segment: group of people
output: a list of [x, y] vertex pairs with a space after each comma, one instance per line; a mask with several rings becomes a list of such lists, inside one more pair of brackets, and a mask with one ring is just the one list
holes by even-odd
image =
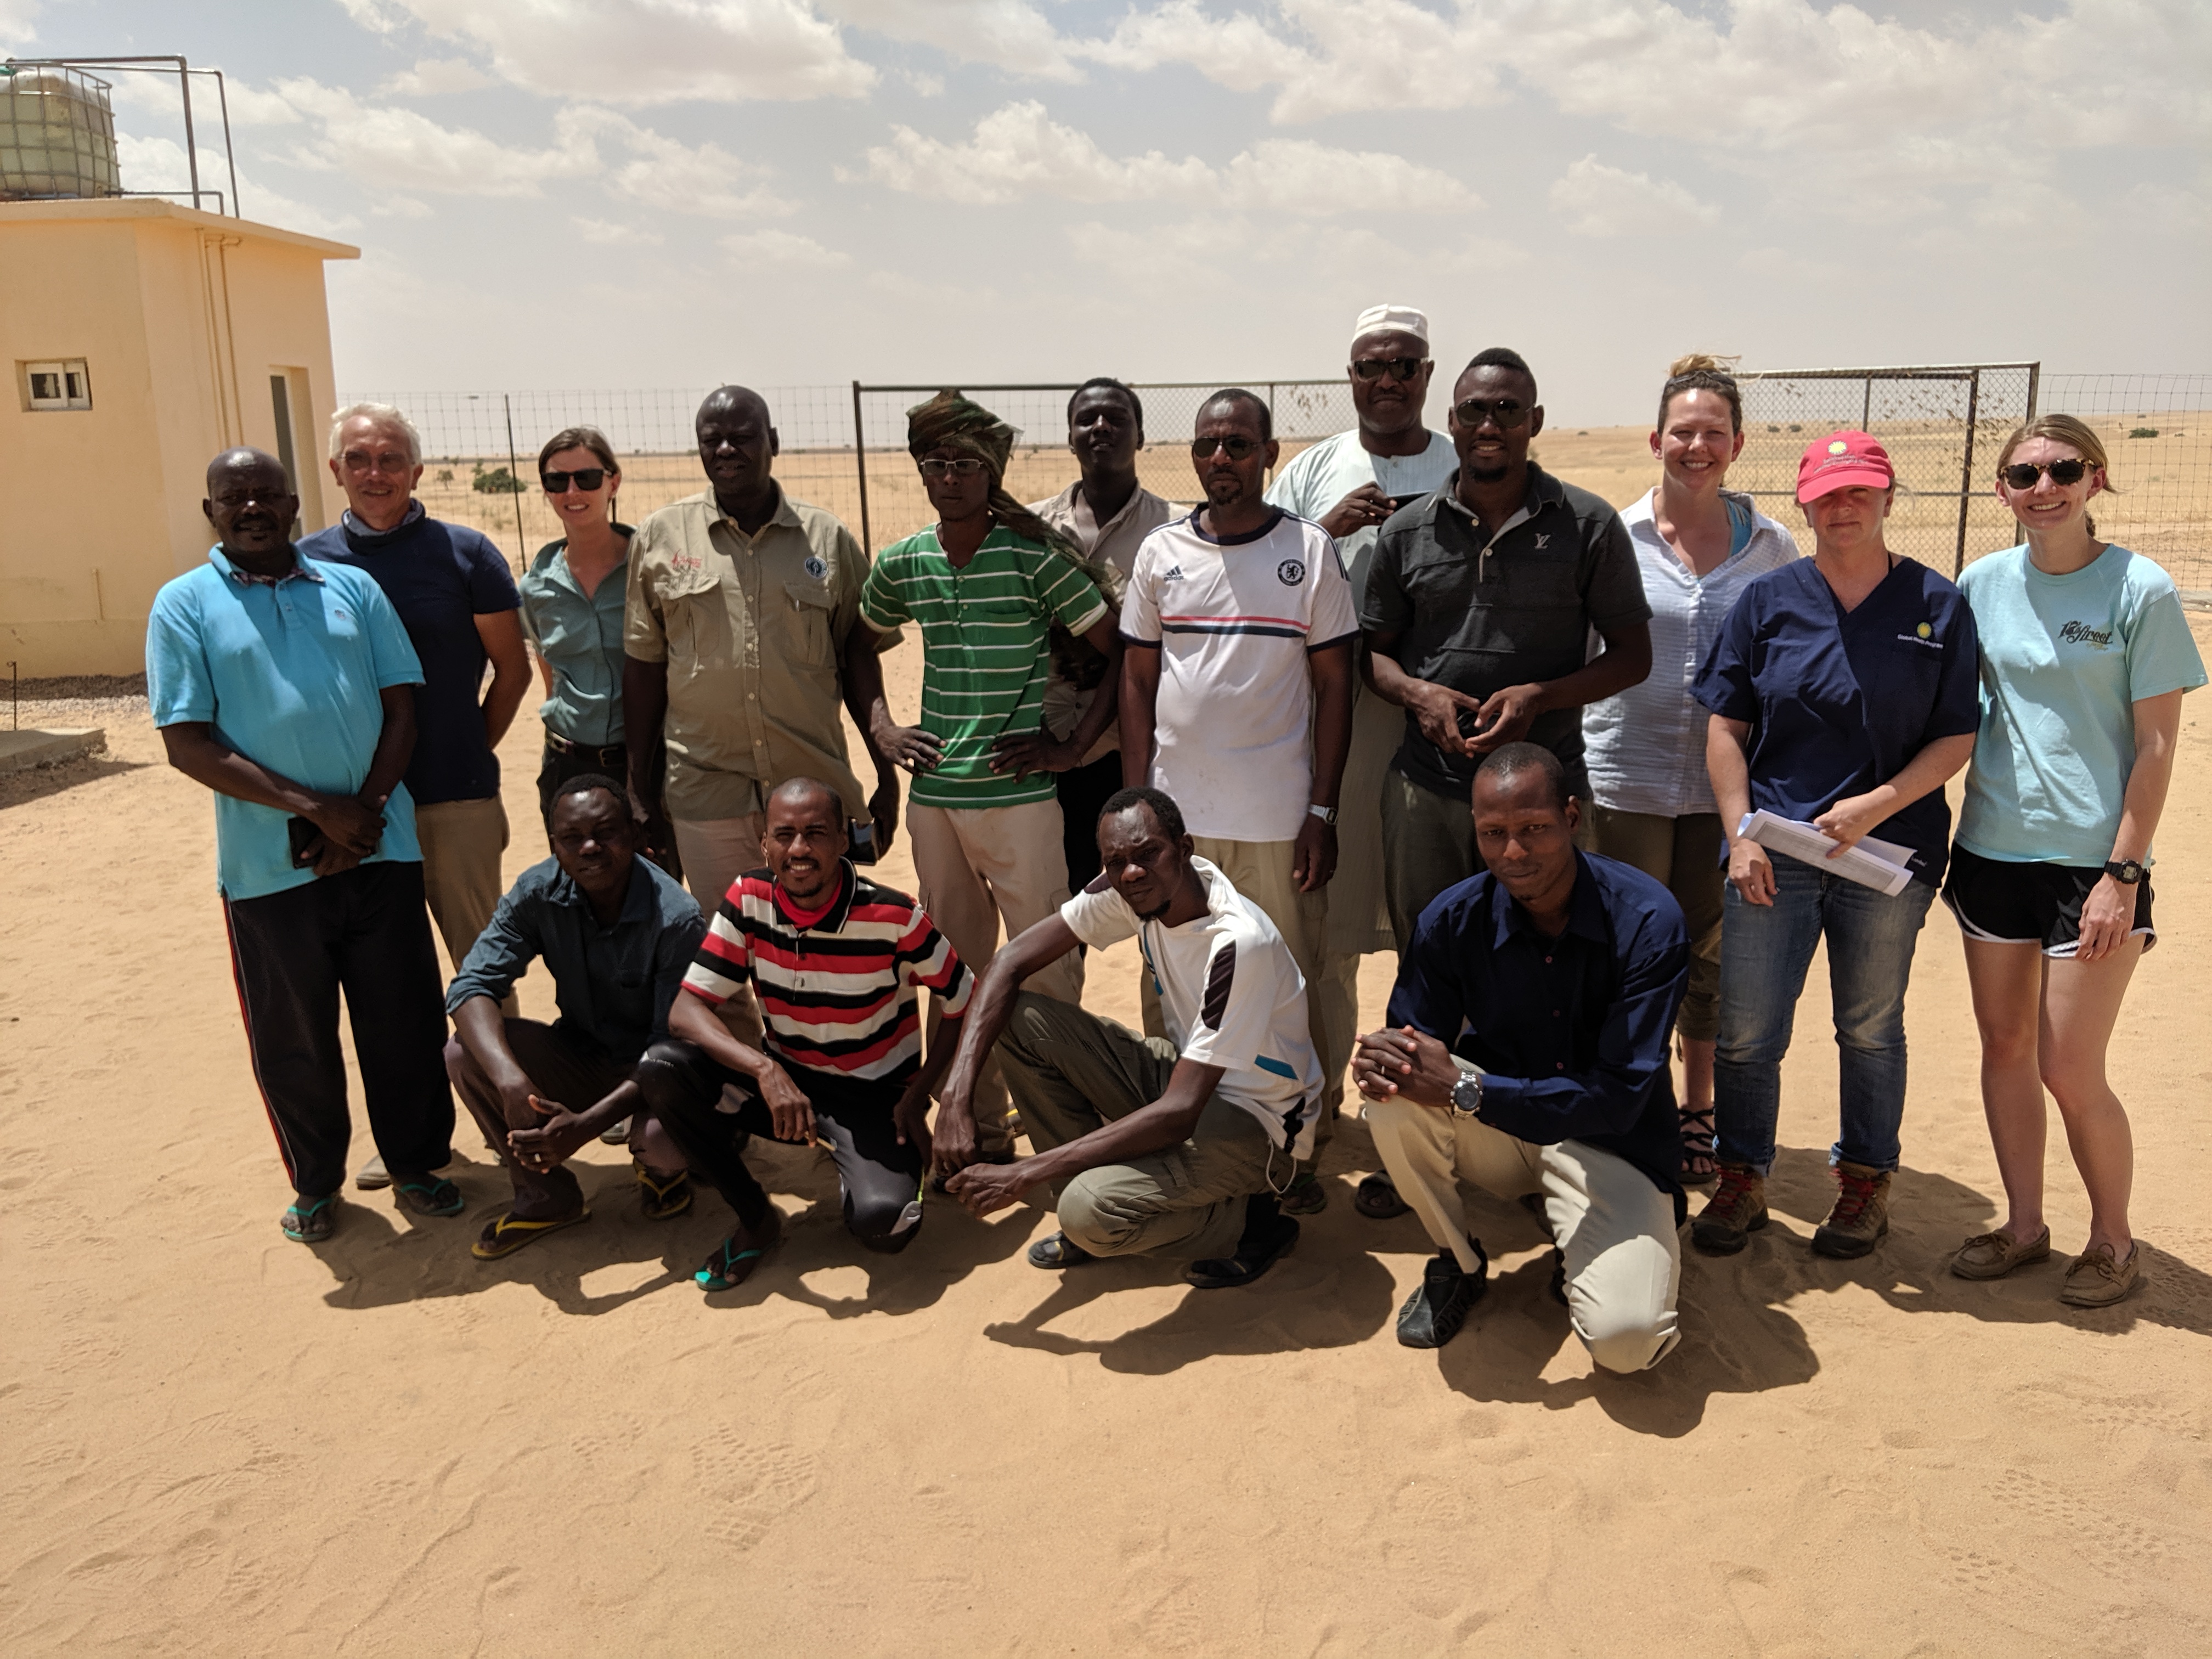
[[[420, 438], [400, 410], [357, 404], [335, 416], [328, 464], [349, 504], [337, 526], [292, 543], [295, 495], [278, 460], [236, 448], [209, 468], [210, 560], [161, 590], [149, 624], [149, 696], [173, 764], [216, 793], [219, 883], [253, 1069], [295, 1192], [283, 1230], [310, 1244], [331, 1235], [349, 1140], [337, 1007], [343, 991], [377, 1154], [355, 1175], [425, 1217], [467, 1208], [449, 1165], [456, 1090], [513, 1187], [471, 1249], [494, 1261], [590, 1213], [569, 1160], [593, 1136], [629, 1146], [643, 1213], [672, 1218], [712, 1186], [736, 1224], [696, 1278], [710, 1291], [739, 1285], [779, 1240], [779, 1214], [746, 1159], [756, 1136], [828, 1152], [854, 1236], [879, 1252], [910, 1245], [934, 1191], [983, 1216], [1035, 1194], [1058, 1218], [1028, 1258], [1042, 1269], [1159, 1252], [1203, 1289], [1252, 1283], [1329, 1200], [1316, 1168], [1352, 1086], [1382, 1164], [1353, 1193], [1363, 1215], [1415, 1215], [1437, 1249], [1397, 1318], [1409, 1346], [1451, 1340], [1487, 1284], [1466, 1188], [1527, 1201], [1558, 1247], [1553, 1289], [1599, 1366], [1639, 1371], [1676, 1346], [1680, 1243], [1729, 1254], [1765, 1224], [1785, 1049], [1814, 947], [1826, 941], [1841, 1075], [1835, 1201], [1811, 1249], [1859, 1257], [1885, 1235], [1907, 1089], [1903, 1006], [1918, 931], [1939, 890], [1963, 932], [2007, 1217], [1954, 1253], [1952, 1272], [1986, 1279], [2043, 1259], [2044, 1090], [2057, 1098], [2093, 1210], [2061, 1298], [2104, 1306], [2139, 1283], [2127, 1117], [2105, 1077], [2106, 1048], [2135, 961], [2154, 940], [2148, 867], [2184, 694], [2206, 678], [2172, 582], [2154, 562], [2096, 538], [2090, 502], [2114, 483], [2096, 433], [2065, 415], [2033, 419], [2002, 447], [1994, 486], [2024, 534], [1953, 581], [1886, 546], [1895, 472], [1875, 437], [1844, 429], [1806, 447], [1796, 490], [1814, 552], [1725, 481], [1747, 439], [1737, 386], [1711, 358], [1678, 362], [1656, 404], [1657, 485], [1623, 512], [1536, 465], [1544, 413], [1534, 371], [1510, 349], [1480, 352], [1452, 383], [1445, 430], [1428, 426], [1429, 323], [1419, 310], [1381, 305], [1356, 319], [1348, 358], [1356, 428], [1280, 459], [1267, 400], [1231, 387], [1201, 404], [1190, 441], [1195, 504], [1170, 504], [1139, 482], [1145, 410], [1129, 386], [1093, 379], [1067, 405], [1075, 482], [1029, 506], [1004, 489], [1015, 431], [955, 391], [910, 410], [908, 442], [936, 522], [871, 556], [833, 515], [781, 489], [772, 411], [750, 390], [721, 387], [697, 411], [703, 491], [623, 525], [618, 456], [590, 427], [546, 441], [538, 476], [563, 532], [517, 580], [485, 537], [424, 513]], [[550, 855], [501, 893], [498, 745], [536, 659], [544, 693], [539, 798]], [[1086, 953], [1134, 937], [1142, 956], [1141, 1032], [1082, 1008]], [[921, 637], [920, 709], [900, 723], [879, 661], [911, 629]], [[1386, 1025], [1357, 1032], [1359, 959], [1396, 953]], [[558, 1019], [520, 1018], [514, 987], [535, 961], [551, 975]], [[919, 894], [869, 877], [904, 825]], [[1955, 839], [1943, 785], [1967, 770]]]

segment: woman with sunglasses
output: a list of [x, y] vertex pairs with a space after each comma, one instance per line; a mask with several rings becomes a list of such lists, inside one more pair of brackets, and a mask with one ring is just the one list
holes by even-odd
[[593, 427], [573, 427], [556, 434], [540, 451], [539, 475], [549, 507], [564, 534], [539, 550], [520, 584], [524, 628], [538, 655], [546, 696], [539, 709], [545, 747], [538, 782], [542, 812], [549, 811], [555, 790], [570, 777], [588, 773], [627, 777], [621, 694], [623, 620], [629, 529], [612, 515], [622, 475], [606, 437]]
[[1964, 1243], [1950, 1264], [1959, 1277], [1993, 1279], [2051, 1254], [2043, 1209], [2046, 1086], [2057, 1101], [2092, 1206], [2087, 1242], [2065, 1273], [2059, 1300], [2095, 1308], [2118, 1303], [2141, 1283], [2140, 1252], [2127, 1216], [2134, 1157], [2129, 1119], [2106, 1078], [2106, 1050], [2136, 961], [2155, 941], [2148, 866], [2172, 767], [2182, 696], [2207, 678], [2171, 577], [2149, 560], [2096, 537], [2089, 501], [2112, 487], [2102, 441], [2077, 418], [2053, 414], [2016, 430], [1998, 455], [1996, 493], [2023, 527], [2023, 544], [1976, 560], [1959, 582], [1976, 615], [1982, 643], [1981, 724], [1943, 898], [1959, 920], [1981, 1043], [1983, 1100], [2008, 1207], [2003, 1224]]
[[[1717, 1187], [1692, 1225], [1692, 1242], [1705, 1253], [1734, 1254], [1768, 1220], [1765, 1185], [1775, 1158], [1783, 1062], [1812, 957], [1825, 939], [1839, 1073], [1840, 1132], [1829, 1156], [1839, 1194], [1810, 1243], [1814, 1254], [1849, 1259], [1869, 1255], [1888, 1231], [1888, 1194], [1899, 1162], [1907, 1077], [1904, 1006], [1917, 939], [1942, 877], [1951, 836], [1943, 784], [1968, 762], [1978, 720], [1975, 618], [1953, 582], [1885, 544], [1896, 478], [1886, 449], [1866, 432], [1843, 429], [1815, 441], [1802, 456], [1796, 493], [1816, 540], [1814, 557], [1789, 562], [1748, 583], [1723, 626], [1692, 690], [1709, 713], [1706, 761], [1729, 848], [1715, 1065]], [[1908, 878], [1894, 893], [1853, 878], [1833, 861], [1871, 836], [1896, 848]], [[1826, 849], [1772, 854], [1742, 830], [1753, 809], [1818, 831]]]
[[1718, 1022], [1724, 837], [1705, 763], [1706, 715], [1690, 688], [1738, 596], [1752, 580], [1798, 557], [1796, 544], [1784, 526], [1758, 512], [1751, 496], [1725, 489], [1726, 473], [1745, 443], [1739, 387], [1711, 356], [1693, 354], [1674, 362], [1664, 384], [1650, 447], [1662, 470], [1659, 484], [1620, 514], [1634, 546], [1650, 621], [1653, 671], [1642, 683], [1585, 709], [1583, 724], [1593, 803], [1590, 851], [1631, 864], [1666, 885], [1684, 911], [1692, 945], [1689, 981], [1675, 1028], [1683, 1068], [1681, 1179], [1690, 1185], [1710, 1181], [1714, 1176], [1713, 1063]]

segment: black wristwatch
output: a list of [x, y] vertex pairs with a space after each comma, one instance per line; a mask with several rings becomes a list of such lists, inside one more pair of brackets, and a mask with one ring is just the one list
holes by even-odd
[[2108, 861], [2104, 867], [2104, 872], [2123, 885], [2134, 885], [2142, 882], [2147, 872], [2145, 866], [2138, 860]]

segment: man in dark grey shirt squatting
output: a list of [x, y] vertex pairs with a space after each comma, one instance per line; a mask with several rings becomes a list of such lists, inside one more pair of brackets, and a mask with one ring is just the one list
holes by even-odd
[[[1642, 681], [1651, 667], [1648, 609], [1630, 538], [1617, 513], [1601, 497], [1547, 475], [1528, 457], [1544, 418], [1533, 373], [1516, 351], [1495, 347], [1477, 354], [1455, 385], [1449, 428], [1460, 465], [1447, 487], [1394, 514], [1378, 537], [1361, 614], [1370, 688], [1407, 712], [1406, 729], [1382, 799], [1387, 906], [1402, 957], [1421, 913], [1440, 892], [1481, 871], [1469, 804], [1473, 775], [1485, 756], [1505, 744], [1525, 739], [1547, 747], [1565, 763], [1572, 794], [1587, 803], [1581, 708]], [[1587, 659], [1591, 629], [1604, 640], [1602, 653]]]

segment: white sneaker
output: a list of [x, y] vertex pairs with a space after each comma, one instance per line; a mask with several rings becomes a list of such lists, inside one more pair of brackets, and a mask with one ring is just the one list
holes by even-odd
[[363, 1190], [376, 1190], [391, 1187], [392, 1179], [380, 1154], [374, 1154], [356, 1173], [355, 1182], [357, 1188]]

